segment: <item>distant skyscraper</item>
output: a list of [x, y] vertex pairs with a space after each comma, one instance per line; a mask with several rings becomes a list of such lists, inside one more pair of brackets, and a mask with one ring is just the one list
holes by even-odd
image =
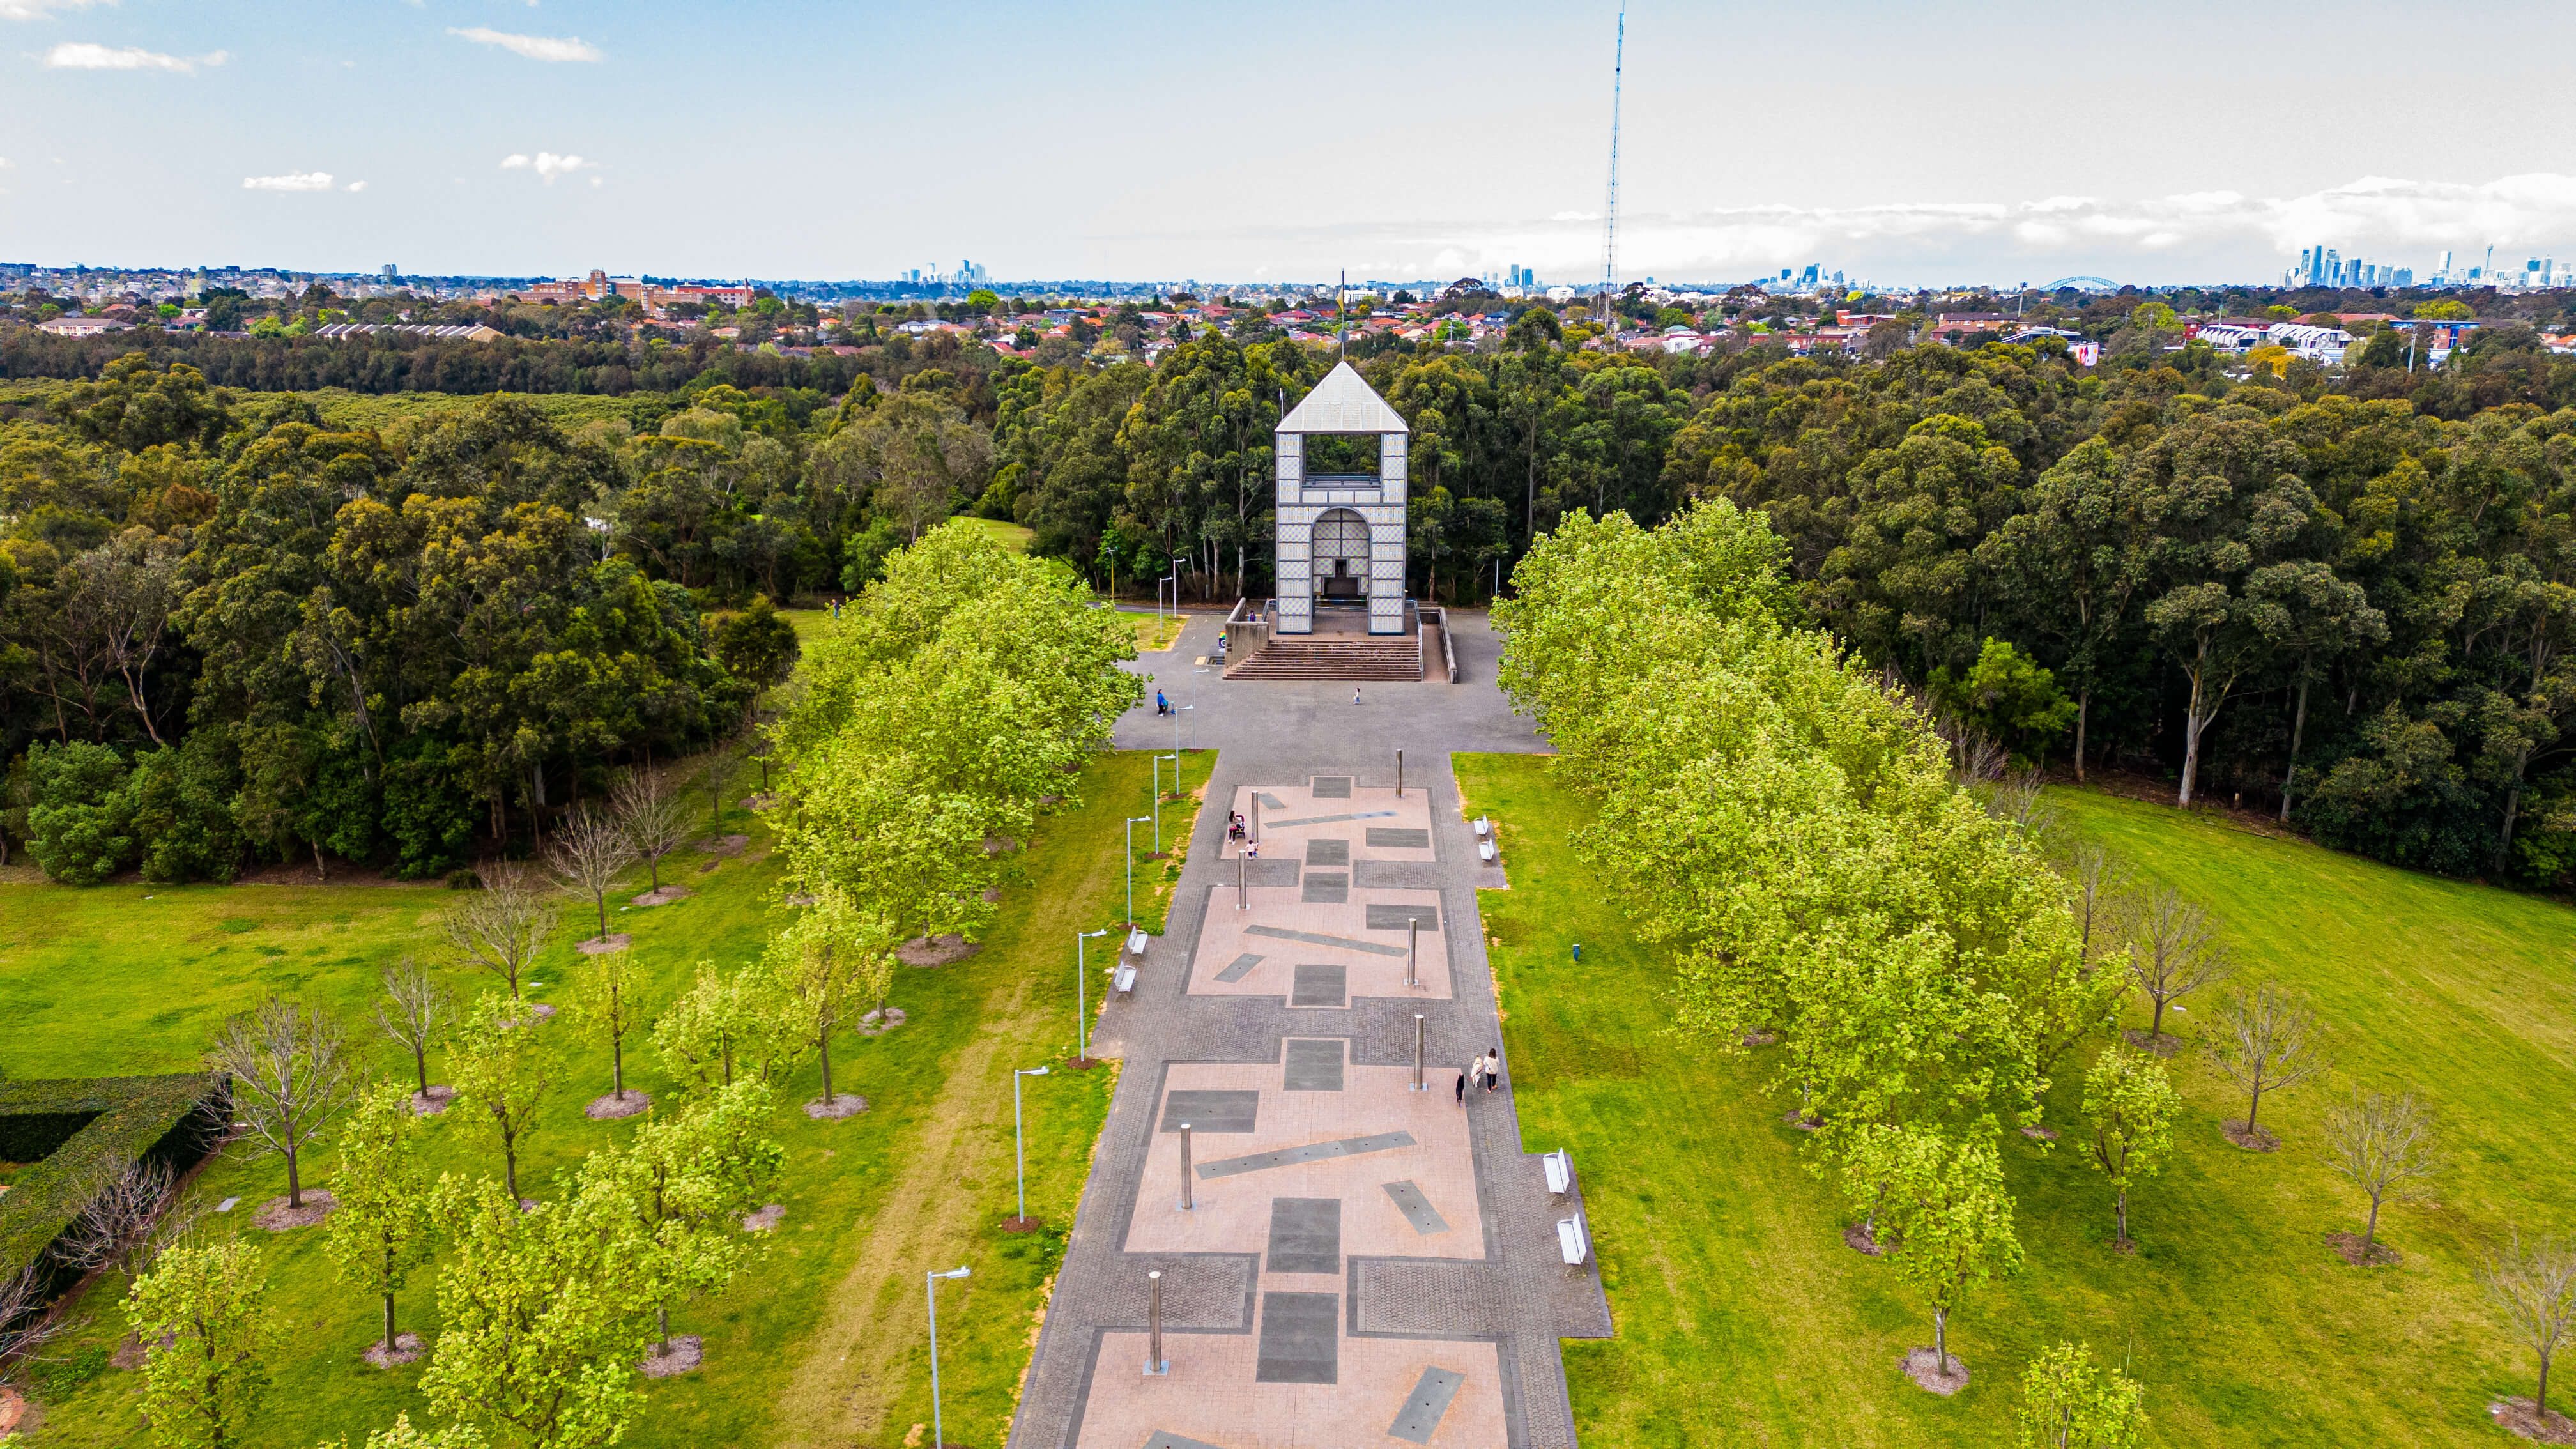
[[383, 277], [388, 283], [397, 279], [398, 271], [396, 264], [385, 264], [383, 268]]

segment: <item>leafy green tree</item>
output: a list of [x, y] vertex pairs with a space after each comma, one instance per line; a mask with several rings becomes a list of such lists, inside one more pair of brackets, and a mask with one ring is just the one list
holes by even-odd
[[244, 1442], [271, 1385], [267, 1357], [274, 1347], [281, 1327], [268, 1311], [264, 1262], [258, 1250], [236, 1239], [202, 1244], [175, 1244], [161, 1254], [151, 1270], [131, 1283], [124, 1306], [132, 1330], [147, 1346], [140, 1403], [152, 1441], [166, 1449], [229, 1449]]
[[2142, 1406], [2143, 1388], [2116, 1369], [2097, 1368], [2087, 1346], [2063, 1341], [2038, 1353], [2026, 1375], [2018, 1443], [2025, 1449], [2134, 1449], [2149, 1422]]
[[382, 1349], [387, 1356], [396, 1352], [395, 1298], [412, 1270], [429, 1262], [435, 1253], [429, 1182], [416, 1160], [416, 1120], [400, 1084], [386, 1083], [363, 1095], [340, 1135], [339, 1170], [334, 1179], [335, 1209], [329, 1221], [328, 1251], [340, 1278], [354, 1288], [379, 1296], [382, 1304]]
[[733, 1086], [737, 1055], [757, 1034], [762, 1023], [747, 996], [744, 977], [721, 972], [712, 962], [700, 961], [694, 984], [654, 1020], [651, 1030], [652, 1044], [672, 1076], [686, 1079], [701, 1091]]
[[516, 1154], [521, 1138], [533, 1128], [540, 1107], [555, 1085], [556, 1065], [537, 1039], [538, 1010], [510, 997], [487, 992], [467, 1009], [454, 1035], [453, 1059], [459, 1097], [503, 1153], [506, 1189], [516, 1198]]
[[210, 449], [229, 428], [230, 392], [210, 386], [198, 368], [179, 362], [157, 370], [146, 353], [135, 350], [108, 363], [95, 382], [79, 382], [52, 398], [46, 407], [80, 437], [133, 453], [171, 443]]
[[[402, 1412], [391, 1427], [369, 1433], [363, 1449], [487, 1449], [489, 1442], [470, 1424], [453, 1424], [433, 1432], [413, 1428], [407, 1412]], [[352, 1449], [347, 1438], [323, 1444], [319, 1449]]]
[[629, 1096], [623, 1084], [623, 1043], [642, 1026], [646, 1016], [638, 997], [641, 985], [631, 951], [611, 951], [594, 956], [576, 984], [577, 1009], [581, 1017], [612, 1049], [612, 1096], [622, 1104]]
[[1933, 669], [1928, 686], [1933, 699], [1979, 732], [2006, 745], [2020, 759], [2036, 761], [2050, 742], [2073, 722], [2077, 707], [2059, 688], [2052, 672], [2039, 667], [2010, 643], [1989, 637], [1984, 641], [1976, 664], [1956, 678], [1945, 666]]
[[814, 889], [815, 901], [771, 939], [765, 957], [778, 982], [788, 1018], [818, 1053], [821, 1071], [821, 1105], [829, 1111], [839, 1103], [832, 1087], [830, 1041], [852, 1012], [854, 1001], [875, 997], [880, 1003], [892, 979], [893, 950], [899, 939], [885, 917], [860, 910], [839, 887], [824, 882]]
[[540, 1212], [523, 1211], [511, 1191], [486, 1179], [442, 1178], [435, 1200], [440, 1226], [455, 1250], [439, 1275], [442, 1328], [420, 1388], [435, 1411], [526, 1449], [563, 1449], [616, 1443], [643, 1405], [632, 1367], [651, 1336], [642, 1310], [653, 1301], [656, 1263], [637, 1230], [627, 1198], [600, 1174], [591, 1173], [572, 1183]]
[[718, 617], [710, 626], [710, 649], [717, 661], [754, 695], [784, 682], [792, 671], [798, 655], [798, 641], [793, 625], [779, 614], [766, 596], [757, 596], [743, 611]]
[[2089, 1161], [2106, 1176], [2114, 1189], [2118, 1247], [2130, 1246], [2127, 1207], [2130, 1187], [2159, 1170], [2170, 1151], [2172, 1122], [2182, 1105], [2161, 1061], [2150, 1055], [2127, 1052], [2115, 1043], [2102, 1052], [2086, 1075], [2084, 1109], [2089, 1128], [2085, 1148]]
[[2002, 1184], [2000, 1162], [1990, 1137], [1960, 1142], [1920, 1129], [1877, 1128], [1855, 1135], [1845, 1146], [1861, 1174], [1883, 1184], [1877, 1237], [1896, 1270], [1928, 1296], [1935, 1321], [1935, 1372], [1948, 1377], [1953, 1362], [1946, 1350], [1946, 1327], [1971, 1285], [2017, 1269], [2021, 1254], [2012, 1226], [2013, 1205]]
[[122, 790], [129, 768], [111, 747], [83, 742], [36, 745], [27, 752], [31, 805], [28, 815], [28, 850], [50, 879], [71, 885], [100, 885], [134, 860], [138, 845], [131, 833], [130, 807]]
[[784, 1149], [764, 1134], [773, 1099], [763, 1084], [747, 1081], [694, 1098], [676, 1117], [658, 1117], [639, 1128], [628, 1151], [599, 1165], [600, 1172], [623, 1186], [642, 1236], [658, 1256], [653, 1287], [660, 1351], [671, 1351], [671, 1309], [696, 1297], [721, 1290], [747, 1256], [740, 1238], [732, 1232], [736, 1220], [762, 1203], [784, 1167]]

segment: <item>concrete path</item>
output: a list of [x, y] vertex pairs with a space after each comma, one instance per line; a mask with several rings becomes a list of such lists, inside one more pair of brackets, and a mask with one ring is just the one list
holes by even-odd
[[[1011, 1436], [1014, 1449], [1264, 1449], [1414, 1444], [1463, 1449], [1573, 1449], [1559, 1338], [1607, 1336], [1608, 1310], [1592, 1265], [1564, 1265], [1554, 1224], [1580, 1213], [1579, 1192], [1551, 1195], [1538, 1157], [1523, 1152], [1509, 1085], [1459, 1101], [1456, 1083], [1472, 1057], [1501, 1042], [1474, 891], [1503, 883], [1501, 868], [1480, 866], [1448, 762], [1450, 751], [1543, 749], [1492, 686], [1493, 642], [1480, 617], [1458, 616], [1463, 682], [1363, 686], [1357, 706], [1347, 685], [1226, 682], [1188, 662], [1212, 651], [1217, 620], [1196, 618], [1173, 651], [1143, 661], [1185, 713], [1181, 744], [1221, 750], [1164, 938], [1151, 942], [1133, 993], [1104, 1012], [1094, 1050], [1124, 1058], [1124, 1068]], [[1166, 1374], [1147, 1374], [1148, 1271], [1163, 1272]], [[1117, 730], [1121, 748], [1169, 748], [1171, 721], [1154, 719], [1150, 700]], [[1228, 805], [1247, 814], [1262, 813], [1258, 859], [1242, 859], [1224, 837]], [[1424, 1091], [1414, 1088], [1417, 1016], [1425, 1052]], [[1405, 794], [1396, 796], [1394, 749], [1406, 749]]]

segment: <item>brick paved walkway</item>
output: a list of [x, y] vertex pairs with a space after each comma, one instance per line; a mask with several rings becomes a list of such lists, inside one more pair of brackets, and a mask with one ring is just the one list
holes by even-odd
[[[1456, 1449], [1573, 1449], [1559, 1338], [1607, 1336], [1609, 1315], [1594, 1269], [1562, 1264], [1554, 1224], [1580, 1211], [1579, 1193], [1551, 1196], [1538, 1157], [1524, 1153], [1509, 1087], [1458, 1103], [1455, 1082], [1470, 1059], [1501, 1040], [1473, 892], [1500, 880], [1478, 861], [1447, 764], [1445, 732], [1509, 744], [1508, 715], [1468, 685], [1381, 686], [1378, 710], [1331, 716], [1325, 695], [1293, 697], [1318, 739], [1278, 740], [1258, 692], [1304, 687], [1193, 681], [1209, 705], [1183, 742], [1224, 746], [1165, 936], [1151, 944], [1133, 996], [1107, 1008], [1094, 1039], [1125, 1066], [1010, 1440], [1013, 1449], [1295, 1449], [1419, 1445]], [[1148, 1271], [1163, 1271], [1166, 1375], [1146, 1374]], [[1224, 838], [1226, 801], [1247, 814], [1260, 795], [1261, 858], [1242, 862]], [[1394, 792], [1391, 732], [1413, 736], [1404, 798]], [[1169, 723], [1148, 720], [1123, 727], [1121, 744], [1150, 745]], [[1191, 1208], [1182, 1210], [1181, 1123], [1190, 1122]], [[1422, 1015], [1427, 1090], [1414, 1091], [1415, 1014]]]

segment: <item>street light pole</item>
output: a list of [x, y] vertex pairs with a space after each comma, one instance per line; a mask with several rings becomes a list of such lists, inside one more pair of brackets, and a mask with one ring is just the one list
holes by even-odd
[[930, 1358], [934, 1408], [933, 1438], [936, 1443], [945, 1444], [941, 1417], [936, 1331], [936, 1282], [942, 1279], [963, 1279], [970, 1276], [969, 1268], [961, 1265], [958, 1269], [947, 1272], [926, 1272], [926, 1296], [928, 1303], [930, 1342]]
[[1132, 827], [1134, 823], [1146, 823], [1150, 817], [1130, 817], [1126, 822], [1127, 871], [1126, 876], [1126, 927], [1131, 932], [1138, 928], [1133, 907], [1133, 872]]
[[1023, 1227], [1028, 1225], [1025, 1192], [1024, 1132], [1021, 1093], [1021, 1078], [1030, 1075], [1048, 1075], [1050, 1069], [1045, 1065], [1032, 1069], [1014, 1069], [1015, 1170], [1018, 1178], [1018, 1220]]
[[1087, 1062], [1087, 966], [1084, 943], [1087, 938], [1106, 936], [1107, 927], [1090, 932], [1077, 932], [1077, 1064]]

